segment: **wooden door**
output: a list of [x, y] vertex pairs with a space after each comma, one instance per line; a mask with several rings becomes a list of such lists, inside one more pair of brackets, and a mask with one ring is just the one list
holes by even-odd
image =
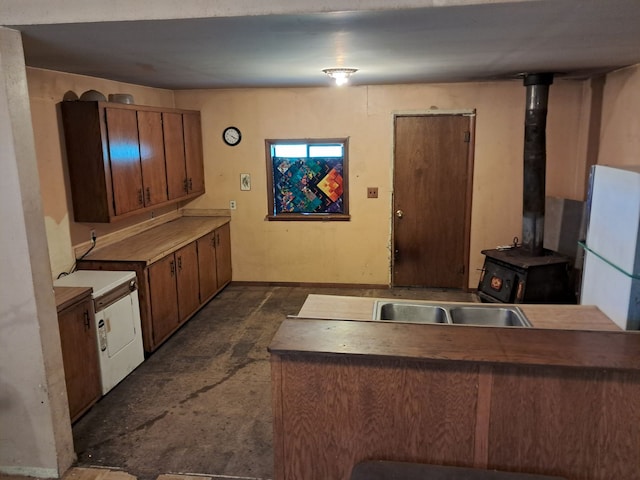
[[186, 169], [189, 194], [196, 193], [201, 193], [205, 192], [204, 181], [203, 154], [203, 149], [201, 123], [200, 115], [198, 111], [195, 113], [187, 113], [183, 114], [185, 153]]
[[146, 207], [167, 201], [167, 179], [165, 163], [164, 144], [162, 121], [162, 114], [159, 112], [143, 111], [137, 111], [141, 165], [143, 190], [144, 196], [144, 206]]
[[172, 254], [152, 264], [148, 268], [150, 306], [153, 332], [152, 336], [154, 345], [158, 345], [160, 343], [176, 329], [179, 323], [175, 256]]
[[73, 421], [101, 397], [101, 389], [96, 328], [91, 298], [90, 297], [61, 311], [58, 316], [62, 353], [70, 416]]
[[468, 249], [471, 173], [469, 154], [471, 130], [471, 117], [460, 115], [426, 115], [422, 116], [396, 116], [395, 121], [394, 173], [393, 227], [394, 256], [393, 261], [393, 285], [450, 288], [466, 288], [468, 280]]
[[215, 294], [218, 288], [217, 280], [216, 261], [215, 234], [212, 232], [197, 240], [198, 260], [200, 295], [200, 302], [203, 303]]
[[177, 278], [178, 307], [180, 322], [186, 320], [191, 314], [197, 310], [200, 305], [198, 259], [196, 242], [192, 242], [176, 252]]
[[168, 195], [169, 199], [184, 197], [187, 193], [188, 186], [186, 172], [184, 139], [182, 121], [182, 115], [178, 113], [162, 113], [165, 148], [165, 152], [168, 186]]
[[218, 289], [230, 282], [232, 278], [231, 248], [230, 237], [230, 224], [228, 223], [215, 230], [216, 240], [216, 247], [217, 282]]
[[144, 207], [142, 184], [142, 176], [140, 164], [140, 156], [136, 110], [110, 108], [105, 109], [107, 127], [109, 158], [115, 215], [120, 215]]

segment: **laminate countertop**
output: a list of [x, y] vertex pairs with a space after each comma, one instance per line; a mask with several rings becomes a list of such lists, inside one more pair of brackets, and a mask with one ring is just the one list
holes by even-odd
[[185, 246], [230, 221], [230, 217], [184, 216], [112, 244], [95, 250], [86, 255], [82, 260], [91, 261], [108, 261], [143, 262], [150, 264]]
[[[585, 305], [573, 305], [519, 304], [515, 305], [522, 310], [535, 328], [579, 330], [620, 331], [622, 330], [599, 309], [595, 306]], [[386, 299], [362, 297], [323, 295], [311, 294], [307, 298], [296, 317], [311, 319], [344, 320], [352, 320], [367, 321], [372, 320], [375, 301], [380, 300], [394, 301], [399, 299]], [[427, 302], [420, 300], [416, 302], [437, 304], [442, 303], [456, 303], [464, 306], [465, 302]], [[465, 303], [469, 305], [480, 305], [477, 303]]]
[[57, 311], [59, 313], [69, 306], [85, 298], [90, 296], [93, 291], [91, 287], [54, 287], [54, 292]]
[[369, 298], [310, 295], [297, 316], [283, 321], [268, 350], [275, 355], [299, 354], [326, 355], [361, 355], [433, 361], [449, 361], [515, 365], [548, 366], [626, 370], [640, 370], [640, 332], [626, 332], [621, 330], [596, 307], [569, 305], [518, 305], [533, 324], [533, 328], [496, 327], [438, 324], [417, 324], [370, 321], [372, 317], [374, 299]]

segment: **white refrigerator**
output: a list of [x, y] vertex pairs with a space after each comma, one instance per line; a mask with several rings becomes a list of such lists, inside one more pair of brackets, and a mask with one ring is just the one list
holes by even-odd
[[582, 305], [596, 305], [620, 327], [627, 330], [640, 330], [640, 166], [616, 167], [597, 165], [592, 168], [587, 203], [587, 222], [584, 246], [585, 252], [580, 301]]

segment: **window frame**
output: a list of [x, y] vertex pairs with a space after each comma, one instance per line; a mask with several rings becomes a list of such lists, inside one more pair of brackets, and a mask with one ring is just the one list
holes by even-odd
[[[267, 176], [267, 190], [268, 212], [265, 218], [270, 221], [350, 221], [349, 206], [349, 192], [348, 169], [349, 143], [349, 137], [343, 138], [316, 138], [294, 139], [265, 139], [266, 162]], [[343, 189], [342, 197], [343, 213], [307, 213], [291, 212], [275, 213], [275, 202], [274, 179], [272, 150], [272, 146], [278, 144], [299, 144], [314, 145], [337, 144], [339, 143], [343, 145], [342, 167]]]

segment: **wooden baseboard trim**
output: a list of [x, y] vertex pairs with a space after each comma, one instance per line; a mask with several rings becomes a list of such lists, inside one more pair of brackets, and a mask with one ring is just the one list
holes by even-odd
[[390, 289], [390, 285], [380, 284], [362, 284], [340, 283], [328, 283], [306, 282], [272, 282], [250, 281], [232, 281], [231, 286], [259, 286], [282, 287], [294, 287], [317, 288], [348, 288], [371, 289]]

